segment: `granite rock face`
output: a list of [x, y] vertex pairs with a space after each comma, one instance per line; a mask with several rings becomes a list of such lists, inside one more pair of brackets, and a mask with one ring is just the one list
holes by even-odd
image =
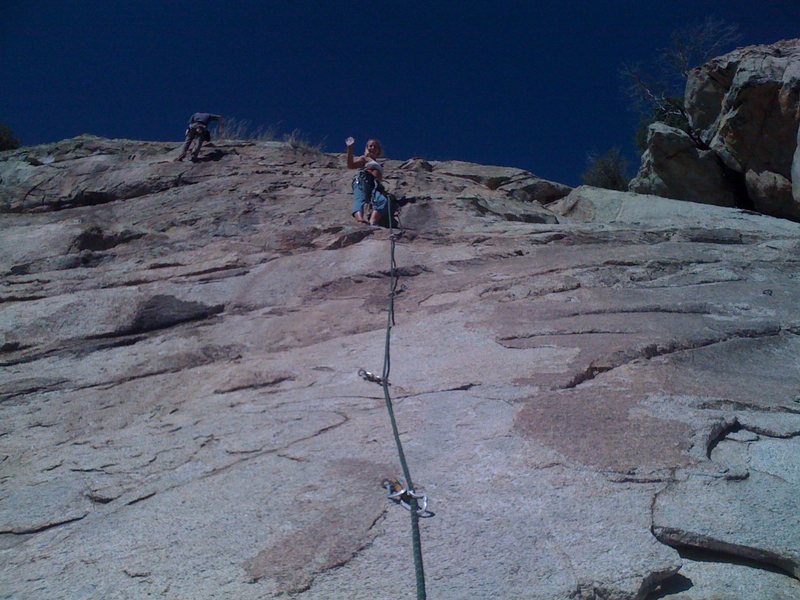
[[[715, 197], [731, 193], [725, 186], [738, 186], [739, 205], [747, 204], [766, 214], [800, 220], [800, 201], [792, 189], [793, 182], [792, 167], [800, 118], [800, 39], [738, 49], [694, 69], [688, 77], [685, 95], [685, 106], [692, 126], [708, 148], [697, 149], [694, 156], [680, 154], [682, 161], [694, 163], [687, 168], [689, 173], [710, 170], [708, 178], [715, 179], [722, 173], [729, 182], [718, 187], [718, 192], [708, 195], [703, 187], [695, 188], [681, 178], [681, 169], [674, 165], [666, 166], [655, 157], [666, 153], [665, 141], [669, 144], [674, 137], [651, 135], [641, 168], [632, 190], [686, 200], [718, 203]], [[718, 160], [722, 169], [705, 159], [705, 153], [711, 151]]]
[[800, 204], [800, 129], [799, 127], [798, 132], [796, 149], [794, 155], [791, 172], [792, 190], [793, 199], [795, 203]]
[[[0, 154], [0, 598], [233, 598], [362, 599], [415, 597], [408, 513], [387, 499], [381, 481], [401, 475], [381, 388], [359, 377], [359, 369], [382, 372], [390, 281], [390, 231], [354, 224], [350, 217], [350, 179], [342, 157], [276, 143], [214, 142], [196, 163], [174, 163], [181, 145], [86, 137]], [[405, 201], [395, 251], [399, 279], [391, 338], [391, 391], [404, 447], [416, 485], [427, 494], [434, 517], [422, 520], [422, 542], [429, 598], [633, 599], [798, 597], [800, 386], [800, 224], [728, 208], [584, 187], [573, 190], [517, 169], [414, 159], [385, 162], [387, 188]]]

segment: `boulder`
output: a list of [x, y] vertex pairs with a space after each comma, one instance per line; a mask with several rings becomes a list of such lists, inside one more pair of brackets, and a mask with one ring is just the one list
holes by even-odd
[[467, 179], [488, 187], [489, 189], [502, 191], [516, 200], [527, 202], [535, 202], [545, 205], [566, 196], [572, 188], [563, 184], [546, 180], [521, 169], [505, 167], [480, 165], [459, 161], [432, 162], [433, 170], [439, 173]]
[[498, 186], [498, 190], [506, 192], [514, 199], [524, 202], [536, 202], [543, 205], [547, 205], [568, 195], [572, 189], [567, 185], [543, 179], [529, 173], [525, 172], [512, 177], [512, 178]]
[[792, 172], [800, 114], [800, 38], [771, 44], [740, 48], [692, 70], [687, 79], [684, 102], [691, 127], [695, 130], [698, 143], [674, 131], [666, 134], [665, 126], [656, 123], [656, 131], [651, 130], [639, 173], [629, 186], [632, 191], [706, 203], [751, 208], [770, 215], [799, 220], [797, 174]]
[[657, 195], [670, 198], [723, 206], [736, 206], [737, 200], [736, 189], [727, 175], [726, 171], [713, 151], [699, 149], [688, 135], [682, 130], [657, 122], [649, 125], [647, 149], [642, 158], [642, 164], [637, 175], [629, 184], [629, 190], [637, 193]]
[[728, 167], [739, 173], [771, 171], [789, 179], [800, 114], [800, 39], [738, 49], [692, 70], [688, 78], [685, 97], [686, 110], [692, 124]]
[[792, 190], [792, 183], [785, 177], [777, 173], [766, 170], [759, 172], [749, 169], [745, 175], [745, 181], [748, 197], [752, 200], [755, 210], [765, 214], [793, 219], [800, 220], [800, 201], [794, 201]]

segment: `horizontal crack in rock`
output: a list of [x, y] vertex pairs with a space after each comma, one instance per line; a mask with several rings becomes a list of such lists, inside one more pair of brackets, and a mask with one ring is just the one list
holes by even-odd
[[259, 382], [235, 384], [229, 387], [215, 389], [214, 394], [222, 394], [235, 392], [250, 389], [260, 389], [260, 388], [276, 386], [285, 381], [294, 381], [294, 377], [288, 376], [277, 376], [277, 377], [267, 380]]
[[58, 348], [32, 353], [7, 362], [0, 362], [0, 366], [11, 366], [34, 362], [41, 359], [53, 357], [69, 357], [82, 358], [94, 352], [121, 347], [131, 346], [145, 339], [145, 336], [122, 336], [112, 339], [101, 336], [68, 341], [60, 343]]
[[153, 491], [153, 492], [148, 493], [127, 502], [126, 505], [129, 506], [133, 505], [148, 499], [156, 495], [157, 491]]
[[776, 568], [788, 576], [800, 579], [800, 567], [797, 563], [771, 551], [727, 542], [710, 537], [676, 528], [666, 527], [653, 527], [653, 534], [659, 541], [674, 548], [686, 551], [691, 550], [697, 554], [717, 557], [717, 562], [729, 561], [734, 562], [745, 560], [762, 567], [772, 570]]
[[25, 528], [13, 528], [9, 530], [0, 530], [0, 535], [4, 534], [21, 535], [26, 535], [38, 533], [55, 528], [64, 526], [74, 522], [82, 520], [89, 513], [87, 512], [80, 516], [72, 518], [45, 524], [37, 527]]
[[765, 337], [772, 337], [784, 331], [779, 325], [768, 325], [762, 329], [748, 328], [737, 331], [715, 338], [695, 340], [677, 341], [665, 345], [649, 344], [643, 347], [620, 352], [604, 359], [609, 364], [603, 365], [591, 364], [584, 370], [578, 373], [565, 385], [560, 389], [571, 389], [601, 374], [641, 359], [650, 359], [680, 352], [691, 351], [738, 339], [755, 339]]

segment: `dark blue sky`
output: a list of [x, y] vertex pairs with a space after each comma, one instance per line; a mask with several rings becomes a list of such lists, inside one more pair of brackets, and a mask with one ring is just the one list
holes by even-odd
[[194, 111], [214, 112], [260, 125], [276, 125], [282, 133], [298, 128], [313, 142], [323, 141], [325, 150], [342, 151], [345, 136], [355, 135], [359, 149], [368, 135], [381, 138], [391, 158], [455, 159], [525, 168], [542, 177], [574, 185], [585, 168], [587, 153], [619, 146], [634, 159], [633, 138], [638, 119], [630, 110], [617, 73], [622, 62], [651, 61], [675, 29], [714, 16], [739, 25], [744, 46], [800, 36], [800, 0], [681, 0], [477, 2], [332, 2], [278, 1], [266, 2], [38, 0], [4, 0], [0, 14], [0, 122], [9, 125], [25, 145], [55, 141], [83, 133], [146, 140], [181, 140], [186, 119]]

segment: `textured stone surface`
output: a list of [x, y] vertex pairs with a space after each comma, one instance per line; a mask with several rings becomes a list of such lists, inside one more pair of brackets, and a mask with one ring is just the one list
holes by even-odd
[[[775, 600], [794, 600], [800, 596], [800, 582], [775, 569], [766, 568], [755, 562], [740, 559], [732, 560], [722, 555], [695, 553], [689, 552], [683, 553], [680, 573], [664, 583], [653, 597], [668, 600], [709, 600], [713, 599], [736, 600], [752, 600], [756, 598]], [[752, 578], [753, 569], [759, 569], [759, 578]]]
[[[800, 501], [796, 498], [797, 482], [786, 481], [783, 477], [765, 474], [753, 467], [744, 479], [720, 477], [692, 477], [688, 481], [674, 484], [658, 495], [653, 518], [654, 532], [658, 539], [672, 545], [706, 548], [740, 556], [777, 567], [800, 578]], [[772, 535], [765, 539], [763, 532], [772, 528]]]
[[[361, 599], [414, 597], [414, 578], [408, 514], [386, 499], [381, 480], [401, 475], [381, 388], [360, 378], [357, 370], [382, 371], [390, 261], [388, 230], [355, 225], [349, 217], [351, 175], [342, 158], [275, 143], [214, 143], [197, 163], [175, 163], [180, 144], [82, 138], [1, 154], [0, 259], [0, 598], [236, 598]], [[429, 598], [627, 599], [736, 597], [737, 590], [759, 590], [760, 597], [788, 598], [797, 589], [796, 568], [800, 418], [800, 224], [725, 208], [581, 186], [556, 200], [521, 195], [536, 177], [518, 169], [415, 160], [386, 162], [387, 186], [406, 201], [396, 255], [400, 276], [392, 334], [390, 387], [411, 473], [437, 515], [421, 522]]]

